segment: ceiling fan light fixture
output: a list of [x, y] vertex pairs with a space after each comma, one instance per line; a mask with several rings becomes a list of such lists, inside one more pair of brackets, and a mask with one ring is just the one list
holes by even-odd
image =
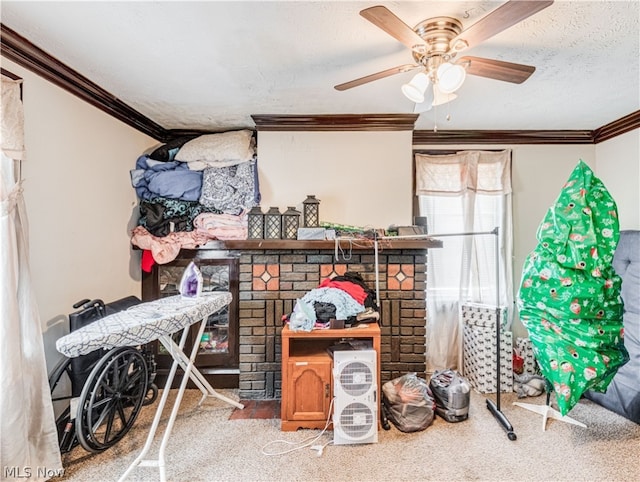
[[428, 87], [425, 91], [424, 95], [424, 99], [422, 103], [416, 103], [414, 106], [414, 113], [420, 114], [428, 111], [432, 109], [433, 105], [436, 86]]
[[427, 88], [429, 84], [429, 78], [424, 72], [420, 72], [414, 76], [410, 82], [402, 85], [401, 89], [403, 94], [410, 100], [415, 103], [419, 104], [424, 102], [424, 95]]
[[457, 98], [457, 94], [451, 93], [446, 93], [441, 90], [438, 85], [434, 85], [433, 90], [433, 100], [432, 105], [435, 106], [445, 104]]
[[447, 94], [453, 93], [461, 87], [466, 77], [466, 71], [461, 65], [452, 64], [448, 62], [444, 62], [438, 67], [437, 71], [438, 85], [441, 92]]
[[462, 51], [468, 47], [468, 43], [464, 40], [460, 39], [457, 39], [454, 43], [452, 47], [452, 49], [456, 52]]

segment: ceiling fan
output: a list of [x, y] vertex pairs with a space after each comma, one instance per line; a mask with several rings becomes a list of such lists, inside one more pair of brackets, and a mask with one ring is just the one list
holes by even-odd
[[[342, 91], [397, 74], [420, 69], [409, 83], [402, 85], [404, 95], [417, 104], [428, 104], [422, 111], [430, 109], [432, 105], [438, 105], [451, 101], [457, 96], [453, 93], [463, 84], [466, 74], [519, 84], [527, 80], [534, 71], [536, 67], [497, 60], [470, 56], [456, 57], [463, 51], [470, 48], [518, 23], [551, 5], [553, 1], [532, 1], [510, 0], [488, 14], [464, 30], [461, 23], [458, 19], [446, 16], [429, 18], [420, 22], [412, 29], [388, 9], [383, 6], [374, 6], [361, 11], [360, 15], [411, 49], [415, 63], [401, 65], [334, 86], [336, 90]], [[429, 84], [433, 85], [432, 89], [427, 90]]]

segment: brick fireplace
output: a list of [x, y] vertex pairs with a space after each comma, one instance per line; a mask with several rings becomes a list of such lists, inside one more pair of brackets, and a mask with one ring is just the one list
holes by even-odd
[[[176, 284], [189, 261], [195, 259], [206, 273], [225, 273], [226, 283], [236, 299], [230, 306], [228, 314], [228, 352], [199, 355], [196, 364], [214, 387], [238, 387], [240, 399], [281, 399], [281, 342], [282, 318], [293, 311], [296, 300], [318, 286], [325, 278], [351, 271], [359, 273], [372, 290], [376, 289], [375, 253], [373, 242], [366, 240], [353, 241], [341, 240], [337, 246], [333, 241], [261, 240], [215, 241], [198, 250], [182, 250], [177, 259], [166, 265], [157, 265], [151, 273], [142, 273], [143, 300], [150, 300], [176, 292]], [[391, 241], [380, 240], [378, 250], [378, 270], [381, 341], [381, 383], [409, 372], [425, 377], [426, 305], [425, 299], [427, 250], [442, 247], [441, 241], [400, 239]], [[157, 354], [158, 380], [163, 380], [168, 372], [171, 360], [165, 355]], [[167, 273], [173, 275], [174, 283], [166, 283]]]
[[[371, 289], [375, 290], [376, 284], [374, 247], [371, 241], [350, 242], [342, 240], [338, 249], [333, 241], [248, 240], [241, 242], [226, 242], [225, 247], [239, 253], [239, 396], [243, 399], [281, 399], [281, 350], [280, 335], [283, 315], [291, 313], [297, 299], [318, 286], [323, 279], [350, 271], [359, 273]], [[425, 298], [427, 249], [442, 247], [440, 241], [422, 240], [379, 241], [378, 267], [381, 337], [381, 383], [411, 371], [425, 378], [425, 329], [426, 309]]]

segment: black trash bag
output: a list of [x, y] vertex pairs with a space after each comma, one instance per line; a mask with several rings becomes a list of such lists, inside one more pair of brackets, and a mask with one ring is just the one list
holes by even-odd
[[454, 370], [448, 369], [447, 370], [435, 371], [430, 381], [429, 385], [436, 404], [436, 414], [450, 422], [459, 422], [467, 419], [470, 401], [470, 396], [471, 386], [468, 381]]
[[387, 418], [399, 430], [403, 432], [414, 432], [424, 430], [433, 422], [436, 405], [426, 380], [420, 378], [414, 373], [409, 373], [387, 382], [382, 386], [383, 396], [383, 409]]

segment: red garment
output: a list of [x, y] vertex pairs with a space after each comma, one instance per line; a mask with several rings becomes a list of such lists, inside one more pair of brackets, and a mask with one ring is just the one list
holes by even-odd
[[326, 278], [320, 283], [319, 287], [328, 287], [337, 288], [342, 290], [346, 292], [356, 301], [363, 306], [367, 296], [367, 294], [363, 287], [355, 283], [348, 281], [335, 281], [330, 278]]
[[142, 251], [141, 264], [141, 268], [143, 271], [148, 273], [152, 271], [153, 266], [155, 265], [155, 261], [152, 254], [151, 250], [146, 250], [146, 249]]

